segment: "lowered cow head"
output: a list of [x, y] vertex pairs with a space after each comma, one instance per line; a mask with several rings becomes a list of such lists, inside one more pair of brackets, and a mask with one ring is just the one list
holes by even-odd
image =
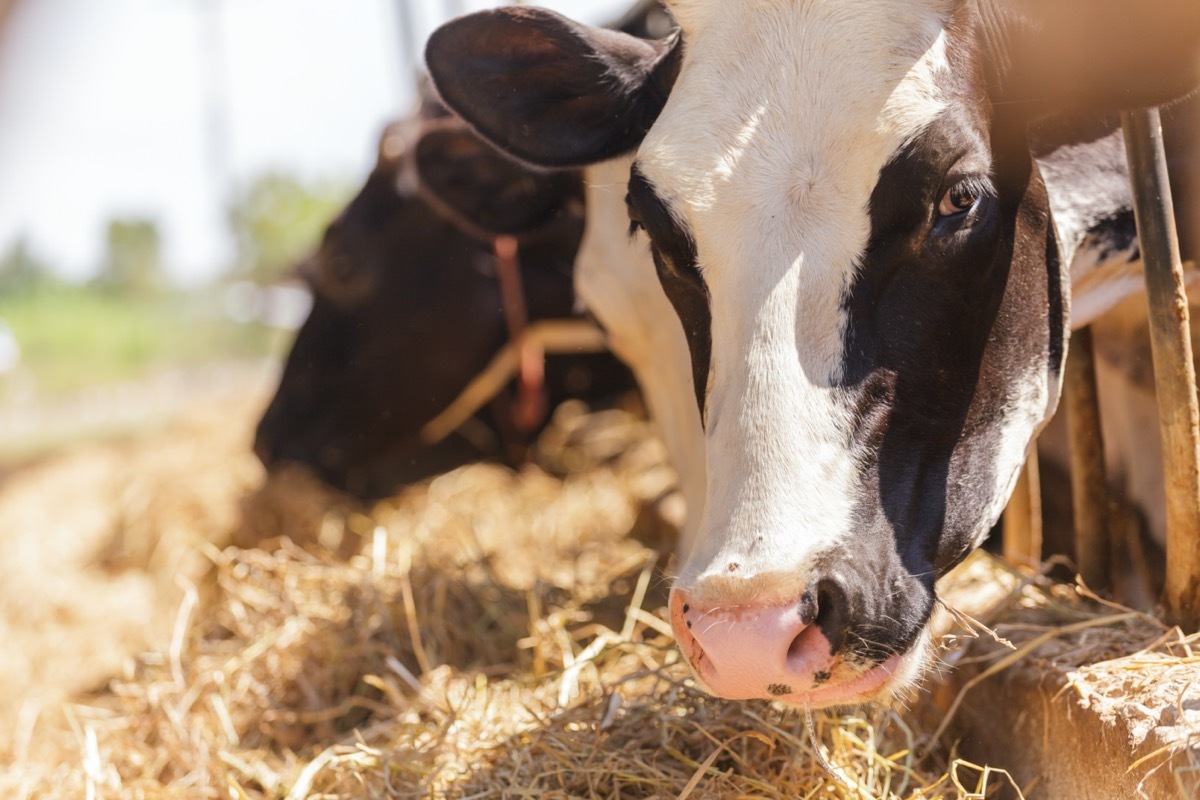
[[[431, 446], [420, 438], [422, 428], [446, 408], [509, 340], [496, 272], [493, 242], [501, 234], [518, 239], [528, 314], [532, 320], [570, 317], [576, 312], [571, 270], [583, 229], [582, 187], [577, 173], [539, 173], [502, 156], [456, 120], [424, 118], [391, 125], [381, 140], [378, 164], [360, 192], [328, 228], [319, 249], [302, 269], [314, 293], [313, 307], [292, 348], [278, 390], [258, 427], [256, 449], [267, 465], [290, 461], [311, 464], [328, 483], [368, 497], [483, 456], [506, 455], [495, 434], [521, 435], [495, 404], [480, 413], [487, 417]], [[547, 387], [553, 401], [589, 391], [580, 370], [595, 366], [601, 382], [624, 384], [624, 371], [608, 356], [579, 356], [567, 366], [552, 358], [547, 366]]]
[[1069, 283], [1045, 190], [1027, 138], [1033, 122], [1069, 108], [1083, 113], [1164, 102], [1194, 86], [1200, 3], [1157, 0], [1135, 4], [1106, 0], [679, 0], [667, 4], [682, 28], [678, 38], [652, 43], [588, 28], [541, 10], [510, 7], [447, 23], [430, 40], [426, 57], [442, 99], [485, 136], [518, 157], [547, 166], [576, 166], [636, 151], [627, 193], [630, 217], [649, 237], [659, 276], [689, 335], [696, 397], [704, 417], [709, 486], [700, 532], [673, 589], [670, 615], [681, 646], [701, 681], [715, 694], [733, 698], [772, 697], [815, 706], [883, 697], [907, 685], [920, 669], [937, 580], [982, 540], [1002, 510], [1031, 441], [1057, 403], [1067, 330]]

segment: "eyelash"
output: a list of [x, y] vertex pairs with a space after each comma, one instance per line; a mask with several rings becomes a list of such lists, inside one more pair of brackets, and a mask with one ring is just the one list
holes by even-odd
[[953, 188], [960, 187], [971, 195], [978, 199], [996, 198], [996, 191], [992, 183], [986, 176], [974, 175], [965, 178], [958, 182]]
[[991, 181], [987, 177], [975, 175], [964, 178], [949, 187], [946, 193], [947, 195], [973, 198], [974, 204], [981, 200], [995, 197], [996, 193]]

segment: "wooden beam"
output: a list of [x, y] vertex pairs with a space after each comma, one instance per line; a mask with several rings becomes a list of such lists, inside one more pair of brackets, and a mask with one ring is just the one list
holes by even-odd
[[1041, 563], [1043, 547], [1043, 526], [1038, 455], [1035, 445], [1021, 471], [1012, 495], [1004, 512], [1003, 525], [1003, 554], [1010, 563], [1035, 567]]
[[1122, 119], [1135, 203], [1135, 213], [1146, 280], [1152, 348], [1164, 456], [1167, 520], [1166, 580], [1163, 600], [1169, 620], [1191, 632], [1200, 627], [1200, 423], [1187, 303], [1158, 109], [1123, 112]]
[[1071, 460], [1071, 480], [1074, 518], [1076, 561], [1083, 581], [1096, 592], [1110, 589], [1112, 569], [1111, 558], [1112, 548], [1109, 524], [1109, 503], [1096, 379], [1093, 341], [1090, 326], [1073, 332], [1070, 339], [1064, 379], [1064, 403], [1066, 408]]

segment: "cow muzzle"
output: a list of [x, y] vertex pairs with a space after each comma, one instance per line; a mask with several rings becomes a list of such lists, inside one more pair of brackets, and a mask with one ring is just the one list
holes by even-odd
[[[861, 702], [882, 698], [911, 679], [917, 657], [910, 653], [889, 656], [880, 661], [866, 660], [841, 652], [826, 633], [829, 623], [817, 624], [817, 592], [805, 592], [797, 601], [784, 605], [703, 606], [691, 601], [686, 592], [677, 588], [671, 592], [670, 617], [676, 640], [702, 686], [712, 694], [725, 699], [774, 699], [793, 705], [816, 708]], [[834, 625], [843, 624], [834, 611]], [[835, 641], [843, 638], [834, 632]]]

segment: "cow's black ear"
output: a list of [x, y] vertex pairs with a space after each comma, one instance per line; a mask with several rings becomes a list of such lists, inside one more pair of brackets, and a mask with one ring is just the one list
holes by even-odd
[[536, 230], [558, 218], [573, 199], [582, 199], [581, 180], [577, 173], [539, 171], [508, 158], [458, 122], [453, 126], [435, 127], [423, 133], [416, 144], [415, 157], [420, 188], [428, 199], [452, 217], [460, 227], [479, 236], [518, 235]]
[[993, 46], [993, 100], [1002, 105], [1025, 107], [1036, 113], [1075, 109], [1105, 111], [1159, 105], [1183, 96], [1200, 85], [1200, 0], [988, 0], [980, 5], [991, 11], [983, 15], [986, 38]]
[[678, 68], [679, 40], [646, 41], [622, 33], [580, 25], [550, 11], [529, 7], [511, 7], [471, 14], [451, 21], [434, 32], [426, 46], [426, 61], [438, 93], [446, 105], [497, 146], [525, 162], [546, 167], [577, 167], [613, 158], [637, 147], [662, 109]]

